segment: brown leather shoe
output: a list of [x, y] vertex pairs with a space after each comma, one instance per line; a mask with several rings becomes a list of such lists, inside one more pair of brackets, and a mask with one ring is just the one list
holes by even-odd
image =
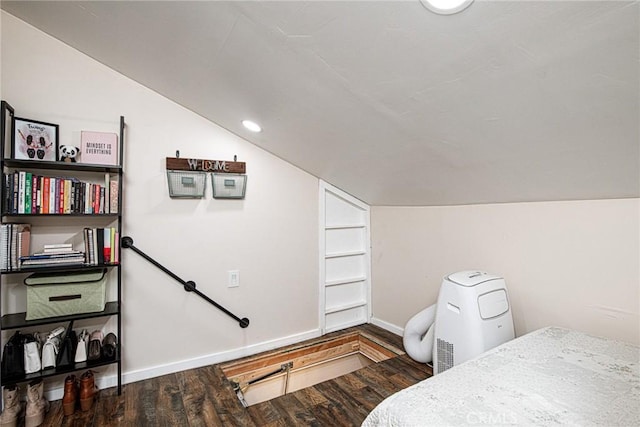
[[75, 375], [71, 375], [66, 377], [64, 387], [64, 395], [62, 401], [63, 407], [63, 411], [65, 416], [73, 415], [75, 411], [77, 401], [78, 397], [78, 384]]
[[82, 374], [80, 381], [80, 390], [79, 394], [80, 406], [82, 411], [89, 411], [92, 407], [94, 402], [96, 391], [94, 377], [93, 372], [89, 370]]

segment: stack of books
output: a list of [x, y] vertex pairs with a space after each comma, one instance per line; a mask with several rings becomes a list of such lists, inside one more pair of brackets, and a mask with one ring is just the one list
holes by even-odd
[[28, 255], [30, 250], [30, 242], [31, 228], [30, 224], [21, 224], [7, 223], [0, 226], [0, 271], [18, 270], [20, 267], [20, 257]]
[[20, 258], [22, 267], [37, 267], [52, 266], [75, 265], [84, 264], [85, 260], [85, 256], [84, 252], [73, 250], [71, 243], [64, 243], [60, 244], [45, 244], [42, 252], [23, 257]]

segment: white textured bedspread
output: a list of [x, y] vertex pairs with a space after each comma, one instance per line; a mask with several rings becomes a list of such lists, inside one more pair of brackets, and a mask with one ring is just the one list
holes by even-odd
[[489, 351], [478, 357], [390, 396], [378, 405], [363, 422], [364, 427], [383, 426], [517, 425], [640, 426], [640, 348], [634, 345], [592, 336], [579, 332], [556, 327], [548, 327], [530, 333]]

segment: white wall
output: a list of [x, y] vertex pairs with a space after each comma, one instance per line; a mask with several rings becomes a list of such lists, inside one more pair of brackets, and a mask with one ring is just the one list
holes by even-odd
[[517, 336], [547, 325], [558, 325], [635, 343], [639, 343], [640, 267], [639, 237], [640, 199], [579, 201], [439, 207], [373, 207], [371, 212], [372, 246], [373, 314], [375, 318], [403, 328], [408, 319], [422, 309], [435, 302], [443, 276], [461, 270], [479, 269], [502, 275], [506, 280], [510, 295]]
[[[216, 360], [218, 353], [227, 358], [248, 351], [318, 333], [318, 179], [277, 158], [26, 24], [2, 12], [2, 97], [14, 107], [18, 116], [59, 124], [61, 142], [78, 144], [80, 130], [118, 130], [119, 115], [124, 115], [127, 124], [125, 158], [124, 233], [133, 237], [136, 246], [187, 280], [195, 280], [199, 289], [241, 317], [247, 316], [252, 324], [246, 329], [194, 295], [184, 292], [178, 284], [128, 249], [122, 255], [124, 279], [124, 371], [130, 380]], [[212, 200], [210, 182], [204, 200], [173, 200], [169, 198], [165, 170], [165, 157], [174, 157], [178, 148], [182, 157], [232, 160], [234, 155], [247, 163], [248, 185], [245, 200]], [[227, 270], [240, 269], [240, 288], [227, 288]], [[13, 309], [22, 303], [15, 297]]]

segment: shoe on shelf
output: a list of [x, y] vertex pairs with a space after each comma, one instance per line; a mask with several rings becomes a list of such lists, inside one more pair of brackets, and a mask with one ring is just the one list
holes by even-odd
[[3, 394], [3, 404], [4, 410], [0, 416], [0, 426], [5, 427], [16, 427], [24, 405], [19, 401], [19, 391], [16, 385], [12, 385], [4, 387]]
[[103, 334], [100, 330], [92, 331], [90, 338], [88, 348], [88, 353], [87, 357], [88, 361], [95, 361], [99, 360], [102, 356], [102, 348]]
[[35, 427], [39, 426], [43, 423], [45, 415], [49, 408], [49, 402], [44, 397], [44, 384], [41, 378], [32, 381], [28, 384], [27, 395], [27, 400], [25, 422], [25, 427]]
[[109, 360], [113, 360], [116, 358], [117, 346], [117, 336], [113, 333], [108, 333], [105, 337], [102, 344], [102, 352], [105, 359]]
[[77, 379], [75, 375], [70, 375], [66, 377], [64, 387], [64, 393], [62, 401], [64, 415], [67, 416], [73, 415], [75, 411], [79, 393], [79, 385]]
[[80, 381], [80, 387], [79, 396], [80, 406], [82, 411], [89, 411], [92, 407], [95, 399], [96, 391], [95, 382], [94, 378], [93, 371], [89, 370], [82, 374]]
[[85, 362], [87, 359], [88, 350], [90, 337], [88, 331], [84, 328], [80, 333], [78, 337], [78, 344], [76, 350], [74, 361], [77, 363], [81, 362]]

